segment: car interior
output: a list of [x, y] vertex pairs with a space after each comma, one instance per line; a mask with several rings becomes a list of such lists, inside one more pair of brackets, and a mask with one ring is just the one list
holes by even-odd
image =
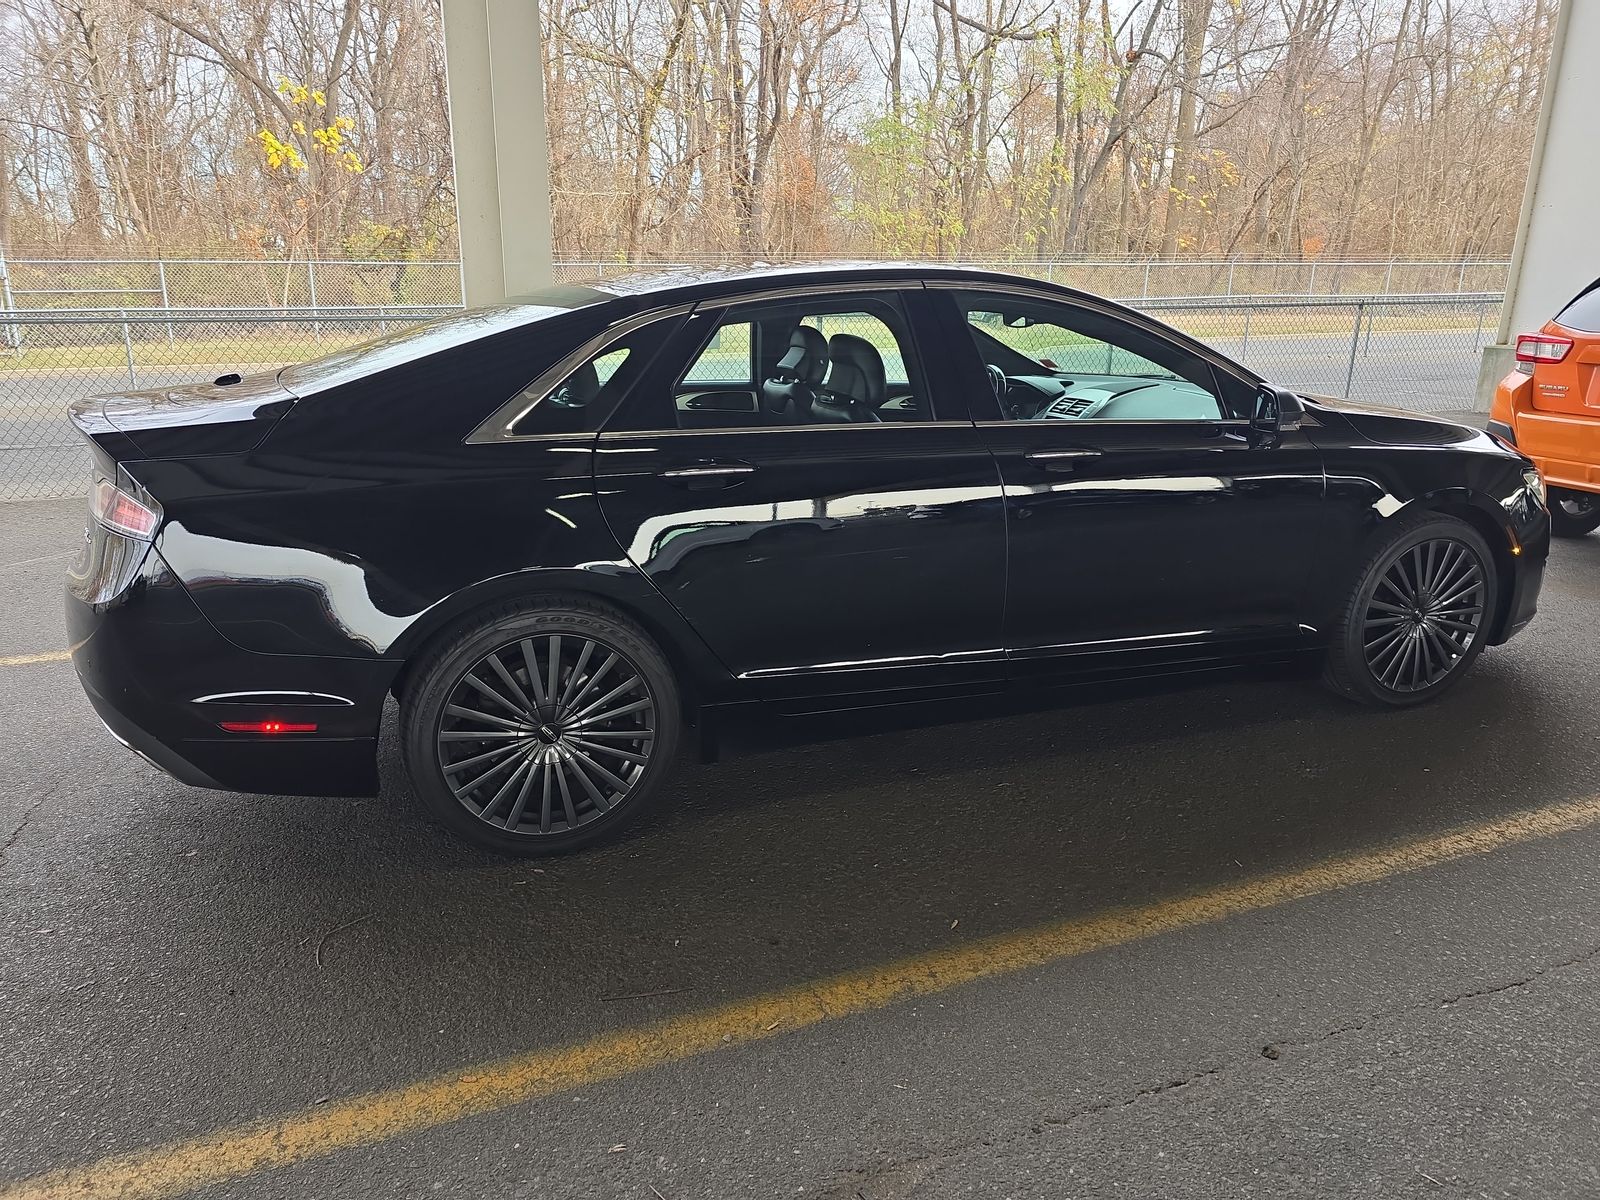
[[748, 318], [723, 323], [674, 389], [680, 428], [711, 428], [875, 423], [926, 419], [926, 406], [911, 382], [903, 320], [894, 306], [856, 299], [871, 311], [800, 311], [793, 304], [758, 312]]
[[1214, 375], [1203, 361], [1187, 356], [1177, 347], [1138, 337], [1137, 331], [1123, 330], [1115, 342], [1097, 336], [1094, 315], [1086, 313], [1081, 331], [1027, 313], [968, 310], [965, 316], [1003, 412], [1017, 420], [1187, 421], [1224, 419], [1228, 415], [1215, 390]]

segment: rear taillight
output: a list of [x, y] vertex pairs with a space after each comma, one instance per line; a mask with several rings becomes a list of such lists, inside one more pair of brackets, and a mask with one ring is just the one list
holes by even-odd
[[1515, 352], [1516, 362], [1530, 366], [1540, 364], [1561, 363], [1574, 344], [1571, 338], [1542, 334], [1522, 334], [1517, 338]]
[[318, 727], [315, 723], [301, 723], [270, 720], [264, 721], [220, 722], [219, 727], [227, 732], [236, 733], [270, 735], [290, 733], [315, 733]]
[[95, 480], [91, 496], [91, 511], [95, 520], [110, 530], [134, 539], [147, 540], [152, 538], [159, 524], [161, 516], [159, 508], [136, 499], [105, 478]]

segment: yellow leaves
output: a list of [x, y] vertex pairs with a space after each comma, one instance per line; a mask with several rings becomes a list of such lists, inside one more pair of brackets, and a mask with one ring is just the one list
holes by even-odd
[[270, 130], [262, 129], [257, 136], [269, 168], [274, 171], [286, 168], [292, 171], [303, 171], [307, 165], [304, 158], [296, 147], [281, 140]]
[[298, 172], [307, 169], [306, 153], [316, 151], [325, 155], [347, 173], [358, 174], [364, 171], [364, 163], [359, 154], [347, 144], [347, 136], [356, 130], [356, 121], [348, 116], [339, 116], [322, 125], [306, 119], [327, 106], [326, 93], [280, 75], [277, 81], [276, 92], [305, 113], [289, 122], [289, 137], [282, 137], [270, 130], [262, 129], [257, 138], [269, 170]]
[[307, 85], [292, 80], [285, 76], [279, 76], [275, 90], [296, 105], [313, 105], [318, 108], [326, 108], [326, 96], [323, 91], [310, 89]]

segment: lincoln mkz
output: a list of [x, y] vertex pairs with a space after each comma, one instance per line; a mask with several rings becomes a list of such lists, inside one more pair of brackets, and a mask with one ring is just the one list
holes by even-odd
[[273, 794], [375, 794], [381, 714], [397, 698], [399, 753], [413, 793], [449, 829], [503, 853], [566, 851], [616, 831], [649, 804], [690, 735], [704, 749], [734, 716], [772, 721], [840, 711], [868, 729], [873, 709], [980, 696], [1018, 698], [1257, 663], [1305, 662], [1353, 700], [1398, 708], [1434, 698], [1533, 618], [1551, 532], [1542, 479], [1531, 461], [1490, 434], [1447, 421], [1297, 395], [1150, 317], [1084, 293], [1006, 275], [950, 268], [866, 267], [640, 276], [552, 289], [496, 307], [465, 312], [268, 375], [80, 400], [70, 415], [93, 449], [91, 520], [69, 580], [68, 619], [76, 673], [112, 734], [180, 781], [200, 787]]

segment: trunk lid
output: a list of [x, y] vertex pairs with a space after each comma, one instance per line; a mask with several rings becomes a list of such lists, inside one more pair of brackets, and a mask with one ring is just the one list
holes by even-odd
[[223, 384], [211, 383], [104, 394], [75, 401], [68, 408], [73, 425], [101, 451], [116, 461], [131, 458], [166, 458], [241, 453], [255, 448], [295, 403], [295, 396], [280, 385], [275, 372]]
[[1559, 319], [1546, 323], [1541, 332], [1551, 336], [1568, 338], [1573, 343], [1560, 362], [1540, 362], [1533, 364], [1531, 398], [1532, 406], [1538, 411], [1600, 418], [1600, 334], [1566, 325]]

